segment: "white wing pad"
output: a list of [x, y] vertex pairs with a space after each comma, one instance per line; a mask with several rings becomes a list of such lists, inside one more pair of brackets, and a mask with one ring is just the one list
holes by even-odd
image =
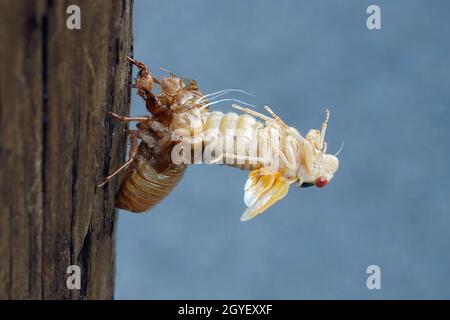
[[289, 187], [292, 182], [285, 178], [278, 172], [266, 175], [262, 174], [260, 169], [257, 169], [250, 172], [249, 176], [244, 188], [245, 190], [244, 201], [248, 208], [245, 211], [241, 217], [240, 221], [247, 221], [255, 217], [263, 212], [276, 202], [283, 198], [288, 192]]

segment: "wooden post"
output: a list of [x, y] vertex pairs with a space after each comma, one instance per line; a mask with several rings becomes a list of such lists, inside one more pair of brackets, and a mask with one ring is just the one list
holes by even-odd
[[[113, 297], [115, 269], [115, 233], [116, 215], [114, 207], [114, 194], [118, 186], [117, 178], [103, 188], [96, 188], [101, 179], [125, 160], [126, 138], [122, 132], [123, 126], [106, 117], [108, 111], [128, 115], [130, 96], [129, 82], [131, 68], [125, 57], [131, 53], [132, 33], [131, 28], [132, 0], [78, 0], [68, 1], [37, 0], [33, 1], [0, 1], [0, 299], [109, 299]], [[78, 5], [81, 10], [81, 29], [69, 30], [65, 22], [70, 15], [66, 12], [68, 5]], [[66, 284], [69, 275], [66, 270], [71, 264], [81, 268], [81, 288], [69, 290]]]

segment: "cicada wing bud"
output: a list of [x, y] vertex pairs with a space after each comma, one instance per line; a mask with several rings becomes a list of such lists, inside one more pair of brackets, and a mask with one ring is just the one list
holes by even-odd
[[241, 221], [247, 221], [262, 213], [275, 203], [285, 197], [288, 192], [291, 181], [283, 177], [279, 172], [274, 175], [261, 175], [261, 170], [257, 169], [251, 172], [245, 186], [245, 191], [244, 200], [248, 208], [245, 211], [241, 217]]

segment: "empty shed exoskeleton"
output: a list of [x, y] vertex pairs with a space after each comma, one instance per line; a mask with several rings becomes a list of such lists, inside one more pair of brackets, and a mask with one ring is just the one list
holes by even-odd
[[[116, 207], [135, 212], [147, 211], [168, 195], [180, 180], [185, 172], [188, 163], [199, 162], [195, 155], [201, 154], [204, 163], [220, 163], [251, 171], [245, 186], [244, 201], [247, 207], [240, 220], [245, 221], [257, 216], [286, 195], [291, 184], [296, 183], [299, 187], [315, 186], [322, 188], [332, 179], [339, 166], [338, 157], [326, 153], [325, 133], [330, 113], [326, 109], [326, 118], [320, 130], [311, 129], [304, 138], [295, 128], [289, 126], [278, 117], [269, 107], [265, 107], [270, 117], [250, 109], [235, 105], [231, 106], [243, 113], [233, 113], [209, 112], [208, 107], [216, 102], [208, 101], [233, 90], [220, 91], [214, 94], [204, 95], [200, 92], [195, 81], [181, 78], [169, 72], [170, 76], [157, 80], [143, 63], [128, 58], [139, 70], [137, 79], [134, 85], [145, 102], [150, 115], [145, 117], [127, 117], [109, 113], [113, 118], [125, 122], [137, 121], [137, 130], [125, 130], [130, 137], [131, 145], [128, 161], [105, 180], [102, 185], [125, 168], [125, 176], [116, 197]], [[154, 95], [152, 91], [154, 83], [160, 87], [160, 93]]]

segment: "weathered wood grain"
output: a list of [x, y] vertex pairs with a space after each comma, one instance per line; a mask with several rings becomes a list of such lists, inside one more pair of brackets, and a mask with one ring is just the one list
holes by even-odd
[[[122, 126], [106, 117], [107, 111], [128, 114], [130, 94], [129, 85], [131, 69], [125, 58], [132, 50], [132, 1], [86, 0], [63, 1], [59, 0], [0, 1], [0, 299], [112, 299], [115, 268], [114, 244], [116, 215], [114, 207], [114, 194], [117, 189], [117, 178], [103, 188], [95, 187], [107, 173], [124, 161], [126, 142]], [[66, 7], [75, 3], [81, 7], [81, 30], [69, 30], [66, 26]], [[81, 266], [82, 281], [80, 290], [69, 290], [66, 286], [66, 270], [69, 265]]]

